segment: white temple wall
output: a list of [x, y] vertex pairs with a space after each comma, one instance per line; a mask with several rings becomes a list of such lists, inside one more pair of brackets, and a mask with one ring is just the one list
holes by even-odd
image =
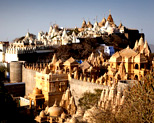
[[18, 61], [18, 54], [12, 54], [6, 53], [5, 56], [5, 61], [9, 63], [12, 61]]

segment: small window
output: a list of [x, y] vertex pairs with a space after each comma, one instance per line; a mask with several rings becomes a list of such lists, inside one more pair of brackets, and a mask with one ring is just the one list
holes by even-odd
[[135, 69], [138, 69], [138, 64], [136, 64], [135, 67]]
[[135, 76], [135, 80], [138, 80], [138, 76], [136, 74]]

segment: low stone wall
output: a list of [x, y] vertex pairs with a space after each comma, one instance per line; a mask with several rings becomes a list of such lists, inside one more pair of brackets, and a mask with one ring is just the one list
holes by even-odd
[[22, 67], [22, 82], [25, 82], [25, 95], [29, 95], [27, 94], [32, 93], [33, 89], [35, 86], [36, 82], [35, 78], [36, 72], [36, 70], [29, 69], [24, 67], [23, 65]]
[[75, 101], [78, 105], [78, 101], [80, 97], [81, 98], [83, 94], [83, 93], [88, 92], [94, 92], [95, 89], [102, 89], [100, 90], [108, 88], [108, 86], [106, 86], [94, 83], [88, 82], [83, 81], [74, 79], [70, 79], [69, 82], [70, 89], [72, 93], [73, 97], [74, 95]]

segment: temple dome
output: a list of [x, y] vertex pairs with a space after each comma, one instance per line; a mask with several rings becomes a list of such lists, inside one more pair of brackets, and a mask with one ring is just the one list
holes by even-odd
[[98, 27], [98, 22], [96, 21], [94, 25], [94, 28]]
[[106, 22], [105, 16], [99, 24], [100, 27], [104, 26]]
[[142, 36], [141, 37], [139, 40], [138, 46], [139, 45], [140, 46], [144, 46], [144, 40]]
[[107, 23], [106, 22], [105, 16], [102, 20], [103, 23]]
[[27, 39], [30, 35], [29, 32], [27, 32], [26, 37]]
[[45, 117], [45, 114], [43, 110], [41, 111], [39, 116], [41, 117]]
[[87, 26], [86, 22], [87, 21], [83, 20], [82, 27], [80, 28], [86, 28]]
[[147, 39], [144, 44], [144, 48], [148, 48], [148, 46]]
[[113, 19], [111, 14], [110, 13], [107, 19], [107, 21], [114, 23]]
[[127, 48], [124, 49], [120, 51], [119, 50], [120, 56], [129, 58], [132, 57], [136, 56], [137, 54], [135, 51], [130, 48], [129, 47], [128, 45]]
[[33, 94], [42, 94], [42, 90], [37, 88], [36, 86], [33, 91]]
[[59, 116], [62, 114], [63, 110], [62, 108], [57, 106], [55, 101], [55, 104], [51, 107], [48, 109], [48, 112], [50, 116], [58, 117]]
[[54, 28], [57, 33], [59, 30], [59, 28], [57, 24], [56, 25], [55, 23]]
[[138, 47], [138, 41], [136, 39], [135, 45], [133, 49], [136, 50]]
[[93, 26], [90, 21], [88, 21], [87, 26], [88, 28], [92, 28]]

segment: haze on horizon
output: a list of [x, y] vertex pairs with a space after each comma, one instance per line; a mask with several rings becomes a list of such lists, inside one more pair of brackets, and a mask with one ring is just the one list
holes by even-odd
[[11, 41], [18, 37], [24, 36], [27, 33], [28, 29], [30, 33], [37, 35], [41, 30], [45, 32], [49, 30], [49, 26], [56, 23], [61, 27], [67, 28], [68, 27], [73, 28], [76, 26], [81, 27], [83, 19], [91, 21], [92, 24], [94, 24], [97, 15], [97, 21], [100, 22], [104, 16], [107, 18], [109, 14], [110, 9], [113, 18], [116, 25], [119, 25], [121, 21], [123, 25], [129, 28], [133, 28], [137, 29], [141, 32], [142, 29], [145, 34], [145, 38], [149, 44], [154, 44], [154, 37], [153, 33], [154, 29], [154, 9], [153, 4], [154, 6], [154, 1], [152, 0], [145, 1], [133, 0], [126, 1], [122, 0], [109, 0], [111, 1], [103, 0], [64, 0], [21, 0], [0, 0], [0, 13], [1, 17], [0, 22], [0, 41], [4, 41], [7, 40]]

